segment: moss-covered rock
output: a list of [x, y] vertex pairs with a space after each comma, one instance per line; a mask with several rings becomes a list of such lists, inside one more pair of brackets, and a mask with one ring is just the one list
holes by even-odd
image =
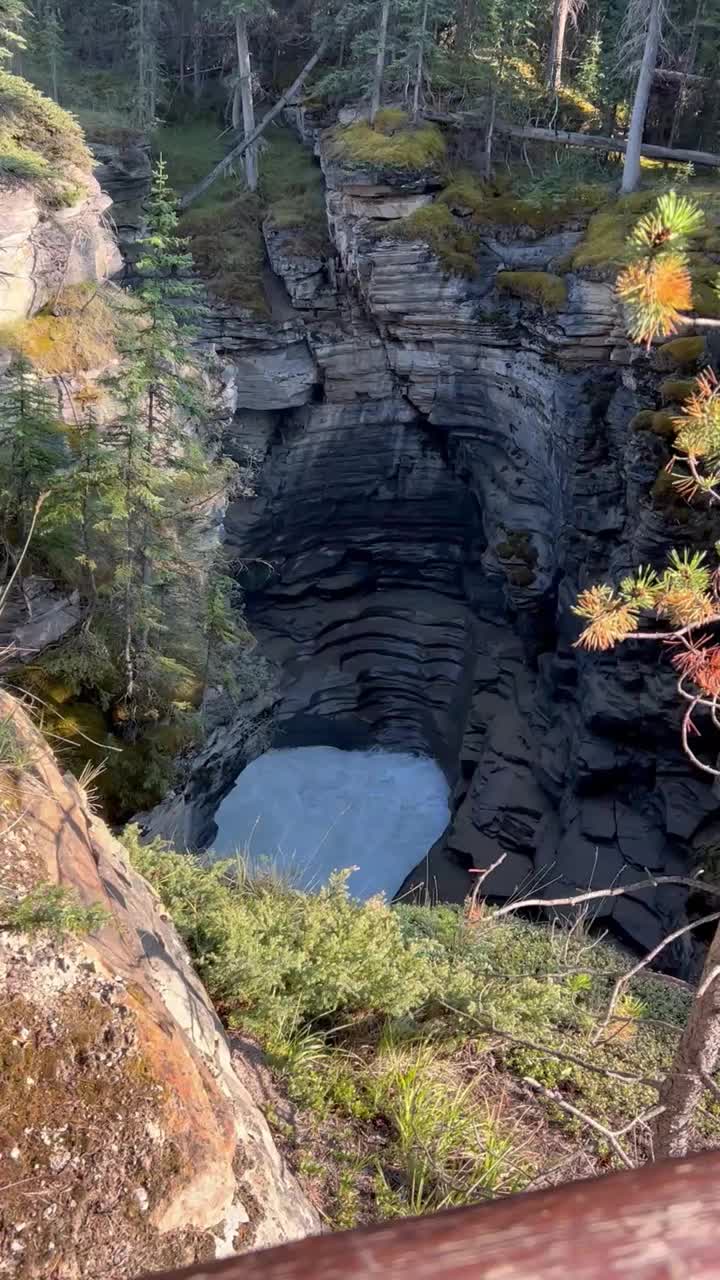
[[327, 152], [333, 158], [350, 167], [365, 167], [394, 169], [404, 171], [436, 171], [445, 159], [446, 147], [443, 135], [435, 125], [425, 123], [415, 127], [403, 113], [386, 111], [378, 114], [374, 126], [365, 121], [359, 121], [345, 127], [339, 126], [333, 131], [327, 145]]
[[443, 267], [450, 273], [470, 277], [476, 273], [476, 262], [474, 254], [476, 243], [474, 235], [460, 219], [454, 216], [446, 204], [436, 201], [417, 210], [406, 218], [397, 220], [377, 232], [385, 238], [425, 241], [436, 254]]
[[694, 392], [696, 388], [695, 380], [691, 379], [683, 379], [667, 378], [661, 383], [660, 390], [663, 404], [674, 403], [682, 403], [690, 397]]
[[643, 410], [634, 416], [630, 423], [630, 429], [634, 431], [649, 431], [665, 440], [673, 440], [676, 431], [675, 422], [675, 414], [667, 410]]
[[663, 369], [690, 369], [702, 360], [706, 352], [706, 343], [703, 336], [694, 335], [674, 339], [662, 345], [658, 350], [657, 354], [658, 362]]
[[562, 277], [549, 272], [526, 270], [524, 271], [500, 271], [496, 277], [497, 287], [502, 292], [507, 292], [518, 298], [525, 299], [538, 303], [548, 310], [557, 310], [567, 303], [567, 285]]
[[564, 221], [586, 214], [600, 203], [604, 196], [604, 191], [596, 186], [579, 187], [563, 195], [538, 193], [531, 198], [504, 188], [498, 183], [485, 183], [472, 172], [460, 171], [440, 193], [439, 199], [455, 212], [469, 216], [472, 223], [478, 226], [507, 226], [517, 228], [527, 228], [538, 233], [549, 232], [556, 229]]
[[654, 411], [649, 409], [640, 411], [631, 419], [629, 426], [631, 431], [647, 431], [652, 430]]
[[93, 370], [106, 371], [117, 356], [116, 341], [123, 323], [119, 305], [111, 307], [103, 293], [93, 286], [74, 286], [62, 289], [51, 305], [30, 318], [0, 327], [0, 346], [25, 357], [42, 373], [49, 376], [81, 374]]

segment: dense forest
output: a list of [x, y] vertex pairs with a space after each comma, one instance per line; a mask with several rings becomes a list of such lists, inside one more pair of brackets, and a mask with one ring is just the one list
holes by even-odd
[[228, 128], [253, 128], [255, 111], [261, 117], [319, 47], [322, 55], [302, 88], [305, 101], [332, 106], [368, 99], [374, 113], [384, 100], [418, 111], [475, 110], [520, 125], [566, 128], [623, 137], [628, 130], [636, 87], [647, 108], [645, 140], [655, 144], [713, 150], [718, 124], [715, 84], [718, 14], [713, 0], [630, 0], [608, 0], [592, 5], [572, 0], [542, 4], [504, 0], [382, 0], [381, 4], [357, 0], [344, 4], [282, 3], [187, 0], [140, 0], [101, 8], [88, 0], [75, 4], [40, 0], [28, 10], [14, 0], [5, 0], [5, 41], [13, 49], [13, 66], [92, 127], [134, 124], [145, 129], [159, 119], [185, 119], [200, 109], [213, 109]]

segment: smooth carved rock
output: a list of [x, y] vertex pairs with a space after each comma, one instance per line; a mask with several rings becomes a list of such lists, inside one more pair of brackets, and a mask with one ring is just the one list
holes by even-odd
[[102, 217], [111, 200], [103, 193], [95, 178], [87, 176], [85, 189], [75, 206], [56, 210], [41, 209], [36, 192], [28, 183], [5, 183], [0, 188], [0, 314], [4, 324], [35, 314], [61, 287], [104, 280], [121, 269], [122, 261], [117, 245]]

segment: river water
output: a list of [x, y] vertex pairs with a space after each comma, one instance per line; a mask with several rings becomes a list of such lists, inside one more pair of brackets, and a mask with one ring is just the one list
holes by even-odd
[[250, 763], [240, 775], [232, 791], [223, 800], [215, 816], [218, 832], [211, 849], [220, 857], [243, 851], [255, 867], [272, 864], [291, 878], [298, 887], [314, 889], [323, 885], [333, 870], [355, 867], [348, 885], [352, 896], [363, 899], [383, 891], [389, 899], [445, 829], [449, 818], [447, 781], [436, 763], [429, 758], [384, 751], [344, 751], [327, 745], [271, 750]]

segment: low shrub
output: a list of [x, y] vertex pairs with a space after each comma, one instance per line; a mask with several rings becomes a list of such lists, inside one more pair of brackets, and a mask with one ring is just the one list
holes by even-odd
[[64, 191], [77, 174], [90, 174], [92, 167], [92, 157], [85, 143], [80, 126], [72, 116], [22, 78], [0, 69], [0, 177], [3, 173], [35, 181], [46, 195]]

